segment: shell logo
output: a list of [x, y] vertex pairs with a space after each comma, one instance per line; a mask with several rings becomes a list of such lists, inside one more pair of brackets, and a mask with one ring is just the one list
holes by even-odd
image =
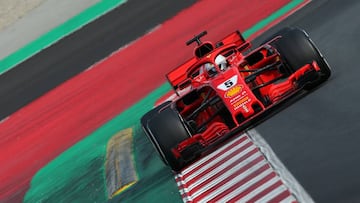
[[230, 98], [234, 96], [239, 94], [242, 90], [242, 86], [241, 85], [237, 85], [233, 87], [226, 92], [225, 95], [226, 98]]

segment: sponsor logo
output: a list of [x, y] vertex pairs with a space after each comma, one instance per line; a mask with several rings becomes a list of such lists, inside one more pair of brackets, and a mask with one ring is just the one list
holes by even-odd
[[225, 97], [228, 98], [234, 97], [235, 96], [239, 94], [240, 94], [241, 90], [242, 92], [242, 87], [241, 85], [237, 85], [231, 88], [225, 93]]
[[249, 112], [248, 107], [246, 106], [250, 101], [251, 103], [251, 99], [247, 96], [246, 96], [239, 101], [234, 104], [233, 103], [234, 110], [236, 110], [240, 108], [242, 108], [246, 111], [244, 112]]

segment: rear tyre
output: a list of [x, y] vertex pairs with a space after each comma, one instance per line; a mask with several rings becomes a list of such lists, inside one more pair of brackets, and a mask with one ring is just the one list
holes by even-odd
[[297, 70], [306, 64], [316, 61], [320, 68], [320, 74], [315, 78], [307, 83], [303, 88], [307, 90], [311, 90], [325, 81], [330, 77], [331, 71], [329, 66], [325, 59], [316, 46], [311, 40], [305, 31], [295, 28], [286, 28], [277, 34], [283, 37], [273, 42], [272, 44], [277, 50], [291, 73], [295, 72]]
[[[143, 117], [141, 121], [144, 130], [146, 134], [161, 157], [165, 164], [169, 165], [174, 171], [178, 171], [182, 169], [185, 165], [184, 161], [175, 157], [171, 150], [175, 147], [181, 142], [190, 137], [188, 130], [185, 127], [178, 113], [169, 106], [168, 106], [160, 111], [157, 109], [152, 113], [150, 112]], [[152, 114], [151, 116], [148, 114]]]

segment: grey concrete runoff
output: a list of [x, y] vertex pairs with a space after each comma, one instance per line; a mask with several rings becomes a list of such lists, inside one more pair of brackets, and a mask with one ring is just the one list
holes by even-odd
[[69, 1], [47, 0], [0, 0], [0, 60], [28, 44], [29, 43], [34, 40], [70, 19], [91, 6], [100, 1], [101, 0], [75, 0]]

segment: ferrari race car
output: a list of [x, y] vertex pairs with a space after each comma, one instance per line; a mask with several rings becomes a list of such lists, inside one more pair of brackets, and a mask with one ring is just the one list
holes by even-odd
[[174, 171], [178, 171], [216, 148], [221, 143], [260, 122], [267, 113], [300, 92], [308, 92], [327, 80], [331, 76], [331, 71], [327, 62], [305, 31], [295, 28], [285, 28], [254, 50], [250, 50], [251, 43], [245, 40], [240, 32], [236, 31], [214, 44], [207, 41], [202, 43], [201, 38], [207, 34], [206, 30], [185, 43], [189, 45], [195, 43], [194, 57], [170, 72], [166, 76], [174, 91], [175, 96], [171, 97], [155, 107], [141, 118], [141, 124], [144, 131], [164, 162], [171, 167]]

